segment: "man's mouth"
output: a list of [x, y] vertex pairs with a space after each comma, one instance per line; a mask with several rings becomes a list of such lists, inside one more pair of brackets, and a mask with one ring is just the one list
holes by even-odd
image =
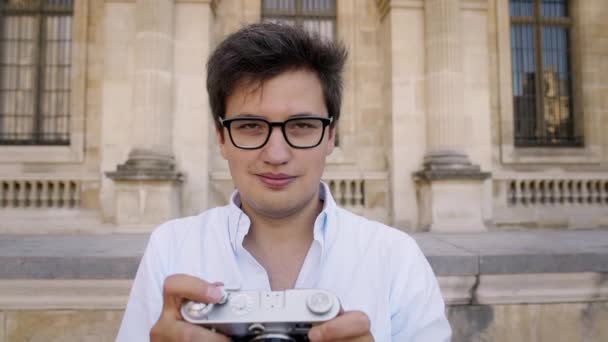
[[278, 189], [283, 188], [289, 185], [293, 181], [294, 181], [296, 177], [291, 175], [280, 173], [262, 173], [257, 175], [262, 183], [271, 188]]

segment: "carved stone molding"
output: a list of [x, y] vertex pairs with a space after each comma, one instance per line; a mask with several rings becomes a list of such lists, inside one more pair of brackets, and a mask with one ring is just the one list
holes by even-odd
[[424, 7], [424, 0], [376, 0], [376, 5], [381, 19], [383, 19], [390, 10], [392, 8], [408, 8], [419, 9]]

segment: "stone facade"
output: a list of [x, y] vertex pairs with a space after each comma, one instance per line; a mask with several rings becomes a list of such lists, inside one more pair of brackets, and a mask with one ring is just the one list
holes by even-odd
[[[509, 0], [337, 0], [337, 36], [349, 50], [341, 121], [339, 125], [339, 145], [329, 158], [324, 176], [340, 206], [407, 231], [481, 231], [517, 228], [608, 228], [608, 134], [608, 36], [608, 3], [604, 0], [570, 0], [571, 51], [576, 127], [584, 134], [584, 146], [575, 148], [515, 148]], [[58, 234], [148, 232], [167, 218], [196, 214], [210, 207], [225, 204], [233, 188], [226, 163], [220, 156], [205, 90], [205, 61], [217, 42], [244, 24], [260, 21], [262, 0], [75, 0], [72, 39], [70, 146], [0, 146], [0, 234]], [[595, 286], [598, 275], [531, 277], [524, 275], [444, 275], [440, 279], [456, 341], [608, 341], [605, 269], [600, 286]], [[0, 341], [113, 341], [130, 285], [129, 281], [64, 280], [1, 280], [0, 290]], [[563, 292], [553, 283], [573, 290]], [[87, 265], [82, 260], [68, 265]]]
[[[492, 305], [450, 306], [447, 312], [454, 333], [452, 341], [456, 342], [509, 341], [528, 341], [532, 342], [553, 341], [568, 341], [597, 342], [604, 341], [608, 336], [608, 327], [605, 323], [608, 319], [608, 302], [593, 303], [544, 304], [524, 305]], [[113, 341], [118, 331], [122, 314], [122, 310], [39, 310], [35, 311], [8, 311], [0, 312], [0, 342], [36, 341]]]
[[[352, 210], [408, 231], [441, 230], [479, 230], [516, 227], [549, 227], [572, 228], [608, 226], [608, 137], [600, 133], [608, 129], [608, 80], [601, 76], [608, 74], [608, 23], [602, 19], [608, 11], [604, 0], [570, 1], [574, 113], [586, 144], [580, 148], [514, 148], [509, 4], [507, 0], [462, 0], [440, 1], [406, 0], [337, 0], [337, 35], [349, 50], [339, 145], [329, 159], [325, 176], [340, 203]], [[244, 24], [261, 20], [261, 2], [240, 0], [152, 1], [110, 0], [106, 1], [78, 0], [74, 8], [71, 146], [66, 147], [8, 146], [0, 147], [0, 177], [3, 193], [0, 232], [30, 232], [45, 233], [74, 231], [64, 217], [73, 217], [85, 224], [78, 231], [123, 231], [148, 230], [166, 218], [193, 214], [226, 202], [232, 186], [226, 164], [219, 155], [204, 88], [206, 57], [220, 39]], [[174, 158], [176, 177], [183, 177], [179, 183], [155, 178], [136, 186], [169, 199], [149, 197], [146, 206], [163, 213], [152, 220], [140, 218], [142, 198], [127, 206], [116, 206], [133, 197], [133, 181], [108, 176], [130, 160], [135, 148]], [[38, 192], [29, 189], [56, 181], [78, 183], [78, 205], [68, 210], [20, 204], [40, 201]], [[449, 171], [440, 180], [422, 181], [415, 175], [439, 164], [451, 159], [447, 166], [472, 165], [480, 172], [477, 177], [462, 178]], [[448, 228], [454, 213], [458, 211], [460, 223]], [[436, 158], [436, 152], [455, 153], [457, 157]], [[449, 198], [468, 199], [455, 202]]]
[[12, 342], [23, 341], [39, 342], [46, 341], [92, 341], [107, 342], [114, 341], [116, 336], [122, 315], [122, 311], [114, 310], [42, 310], [40, 311], [10, 311], [2, 312], [0, 318], [5, 317], [2, 323], [6, 330], [4, 336], [0, 336], [0, 341]]
[[[606, 274], [585, 273], [542, 276], [535, 276], [537, 284], [549, 289], [553, 297], [538, 297], [530, 303], [521, 304], [522, 296], [515, 290], [497, 300], [486, 298], [480, 303], [470, 299], [463, 302], [457, 292], [462, 288], [467, 288], [468, 294], [477, 292], [468, 288], [473, 285], [465, 276], [439, 277], [439, 281], [447, 306], [446, 312], [453, 330], [453, 342], [510, 341], [566, 341], [599, 342], [608, 339], [608, 327], [605, 323], [608, 319], [608, 285], [604, 283], [591, 286], [585, 279], [600, 278], [605, 279]], [[7, 296], [0, 296], [0, 342], [43, 341], [112, 341], [116, 336], [121, 320], [130, 282], [126, 280], [101, 281], [80, 280], [27, 280], [22, 287], [18, 281], [0, 281], [0, 287]], [[506, 282], [520, 282], [517, 276], [504, 275]], [[40, 289], [35, 297], [25, 292], [34, 288]], [[567, 279], [582, 280], [582, 286]], [[498, 285], [490, 283], [485, 291], [492, 291], [491, 287]], [[594, 298], [583, 298], [587, 293], [592, 294]], [[569, 297], [572, 301], [558, 302]], [[71, 286], [76, 291], [68, 293]]]
[[608, 302], [598, 302], [596, 303], [540, 304], [510, 305], [489, 305], [453, 306], [448, 308], [448, 316], [453, 328], [453, 341], [470, 341], [474, 342], [489, 341], [528, 341], [532, 342], [551, 341], [570, 341], [593, 342], [603, 341], [608, 335], [608, 327], [605, 323], [608, 319]]

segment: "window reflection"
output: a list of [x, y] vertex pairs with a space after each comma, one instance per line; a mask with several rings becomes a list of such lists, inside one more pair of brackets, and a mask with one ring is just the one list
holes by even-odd
[[570, 67], [569, 58], [569, 32], [570, 22], [567, 16], [567, 2], [563, 0], [510, 0], [511, 19], [511, 44], [515, 134], [515, 141], [517, 146], [565, 146], [580, 145], [583, 140], [575, 135], [572, 107]]

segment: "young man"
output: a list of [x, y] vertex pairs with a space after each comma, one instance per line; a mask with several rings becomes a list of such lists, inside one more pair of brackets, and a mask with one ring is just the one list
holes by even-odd
[[200, 341], [228, 341], [227, 337], [184, 322], [178, 310], [185, 299], [214, 304], [220, 299], [219, 286], [244, 290], [284, 290], [294, 288], [324, 288], [339, 296], [344, 311], [337, 318], [309, 330], [310, 341], [449, 341], [451, 332], [444, 311], [444, 304], [432, 270], [415, 242], [403, 232], [355, 215], [336, 206], [328, 187], [321, 180], [326, 158], [333, 150], [342, 94], [342, 70], [347, 56], [344, 48], [290, 26], [264, 23], [251, 25], [231, 35], [218, 46], [208, 62], [207, 88], [222, 156], [227, 160], [236, 189], [228, 206], [208, 210], [197, 216], [170, 221], [156, 229], [151, 237], [137, 273], [117, 341]]

